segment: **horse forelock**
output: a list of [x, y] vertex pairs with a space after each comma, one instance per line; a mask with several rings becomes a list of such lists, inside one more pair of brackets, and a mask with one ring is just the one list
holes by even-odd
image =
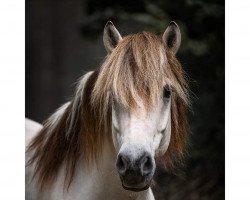
[[161, 39], [157, 35], [146, 32], [136, 34], [127, 36], [122, 39], [122, 40], [107, 58], [101, 67], [99, 76], [93, 90], [92, 99], [93, 104], [108, 104], [110, 100], [108, 100], [111, 96], [117, 100], [120, 104], [129, 109], [135, 110], [142, 101], [145, 107], [149, 109], [153, 107], [161, 97], [164, 85], [170, 85], [175, 92], [187, 103], [188, 101], [186, 84], [179, 80], [179, 76], [184, 76], [180, 70], [181, 70], [180, 64], [173, 54], [169, 51], [168, 51]]

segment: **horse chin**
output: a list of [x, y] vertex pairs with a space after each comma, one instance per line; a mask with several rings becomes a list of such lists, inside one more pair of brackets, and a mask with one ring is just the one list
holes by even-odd
[[133, 191], [134, 192], [138, 192], [146, 190], [150, 187], [150, 184], [147, 185], [141, 188], [133, 187], [128, 187], [123, 185], [125, 184], [122, 184], [123, 188], [126, 190]]
[[137, 192], [143, 191], [148, 189], [149, 188], [151, 184], [151, 180], [147, 181], [145, 182], [147, 183], [143, 183], [135, 185], [126, 184], [123, 180], [122, 182], [122, 187], [126, 190]]

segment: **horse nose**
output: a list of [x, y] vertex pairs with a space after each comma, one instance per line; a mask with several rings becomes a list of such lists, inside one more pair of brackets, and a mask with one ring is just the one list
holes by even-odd
[[137, 174], [135, 175], [145, 176], [152, 173], [154, 168], [154, 163], [152, 157], [148, 152], [144, 152], [143, 154], [136, 159], [135, 159], [131, 156], [125, 153], [120, 153], [118, 156], [116, 165], [118, 172], [121, 176], [124, 176], [129, 173], [130, 174]]

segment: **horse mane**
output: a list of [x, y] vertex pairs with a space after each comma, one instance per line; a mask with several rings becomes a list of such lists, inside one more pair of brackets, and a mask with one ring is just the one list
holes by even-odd
[[176, 164], [182, 161], [185, 144], [187, 122], [186, 115], [186, 109], [188, 102], [188, 86], [181, 65], [178, 61], [173, 53], [164, 44], [159, 36], [146, 32], [136, 34], [127, 36], [122, 39], [112, 53], [107, 56], [99, 70], [92, 73], [86, 80], [84, 78], [80, 81], [72, 101], [66, 104], [63, 111], [59, 110], [46, 121], [43, 128], [36, 137], [32, 140], [27, 149], [27, 152], [32, 152], [32, 156], [27, 165], [35, 164], [35, 171], [34, 175], [37, 179], [41, 190], [51, 185], [57, 176], [62, 165], [65, 164], [66, 169], [65, 184], [68, 188], [73, 180], [78, 162], [81, 158], [87, 167], [96, 162], [101, 154], [103, 142], [105, 137], [111, 142], [111, 104], [113, 97], [123, 106], [133, 111], [137, 109], [139, 104], [143, 103], [146, 108], [151, 109], [157, 102], [161, 98], [164, 86], [167, 84], [171, 86], [173, 92], [171, 96], [171, 138], [168, 150], [160, 160], [170, 169], [174, 168]]

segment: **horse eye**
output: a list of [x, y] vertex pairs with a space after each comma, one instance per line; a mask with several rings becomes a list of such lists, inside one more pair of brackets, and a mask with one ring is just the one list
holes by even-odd
[[163, 97], [165, 98], [169, 98], [171, 94], [171, 91], [169, 86], [165, 86], [163, 92]]

